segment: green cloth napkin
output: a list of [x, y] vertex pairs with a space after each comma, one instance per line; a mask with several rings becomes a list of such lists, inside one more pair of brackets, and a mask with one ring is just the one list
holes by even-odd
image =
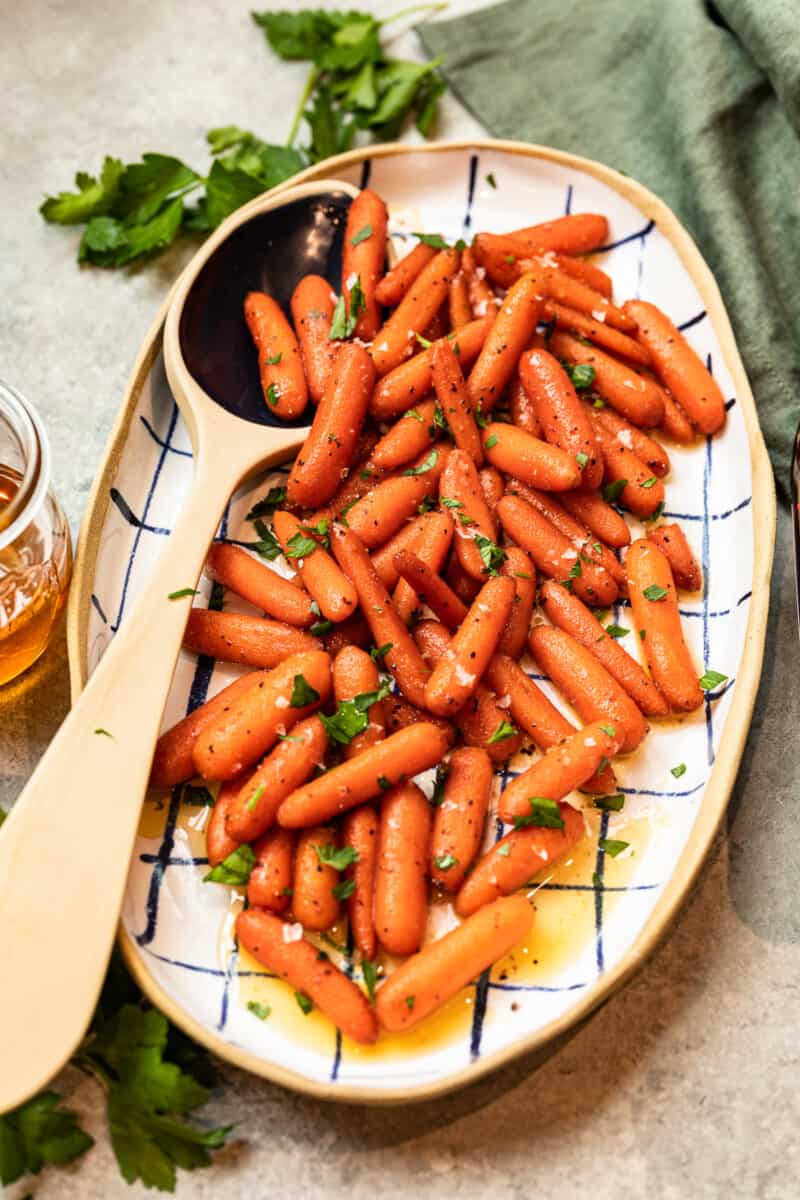
[[800, 15], [798, 0], [717, 0], [716, 6], [691, 0], [510, 0], [456, 19], [426, 24], [417, 30], [430, 54], [444, 56], [444, 71], [454, 93], [494, 136], [539, 142], [601, 160], [639, 180], [667, 202], [691, 232], [719, 282], [758, 405], [761, 423], [780, 485], [785, 489], [800, 400]]

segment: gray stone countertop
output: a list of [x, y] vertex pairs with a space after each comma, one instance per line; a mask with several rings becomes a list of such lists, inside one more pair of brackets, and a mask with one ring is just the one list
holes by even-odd
[[[781, 1200], [797, 1196], [800, 1173], [797, 1024], [800, 995], [800, 838], [788, 770], [800, 710], [789, 518], [781, 512], [766, 660], [751, 736], [723, 830], [668, 939], [631, 984], [545, 1060], [524, 1059], [454, 1096], [414, 1107], [373, 1109], [320, 1104], [221, 1064], [219, 1088], [205, 1113], [217, 1124], [236, 1123], [236, 1135], [211, 1168], [180, 1176], [180, 1196], [205, 1197], [409, 1197], [436, 1191], [458, 1198], [593, 1197], [598, 1200], [748, 1197]], [[50, 430], [56, 486], [74, 532], [140, 341], [183, 258], [179, 251], [133, 273], [80, 271], [74, 263], [77, 234], [45, 225], [36, 211], [44, 193], [69, 187], [76, 168], [95, 170], [106, 152], [131, 160], [147, 149], [176, 154], [203, 170], [205, 129], [233, 122], [278, 142], [284, 138], [306, 68], [271, 59], [244, 6], [204, 0], [190, 6], [157, 0], [145, 6], [113, 0], [0, 0], [0, 76], [4, 81], [0, 194], [4, 239], [0, 263], [0, 374], [36, 402]], [[68, 688], [63, 638], [28, 677], [0, 692], [0, 805], [12, 803], [67, 710]], [[101, 1200], [147, 1194], [121, 1181], [108, 1144], [99, 1092], [75, 1071], [59, 1080], [99, 1143], [75, 1168], [45, 1171], [32, 1188], [8, 1190], [13, 1198], [33, 1189], [39, 1200]], [[453, 99], [446, 100], [439, 133], [444, 137], [471, 136], [480, 128]], [[398, 54], [418, 52], [410, 33], [397, 41]], [[450, 0], [450, 13], [477, 6], [482, 0]], [[372, 4], [382, 16], [403, 5]]]

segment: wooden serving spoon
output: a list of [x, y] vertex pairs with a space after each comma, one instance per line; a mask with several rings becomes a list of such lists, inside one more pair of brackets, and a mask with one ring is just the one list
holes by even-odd
[[82, 1038], [96, 1004], [115, 934], [131, 853], [155, 743], [192, 597], [169, 600], [170, 593], [194, 588], [227, 500], [243, 480], [292, 456], [302, 444], [309, 426], [277, 424], [263, 398], [256, 357], [241, 311], [248, 290], [268, 290], [286, 309], [295, 283], [309, 271], [338, 282], [347, 209], [357, 189], [337, 181], [317, 181], [257, 199], [230, 217], [199, 251], [179, 280], [165, 321], [164, 354], [167, 376], [193, 442], [195, 466], [193, 484], [175, 527], [143, 590], [15, 805], [0, 834], [0, 972], [4, 984], [0, 1004], [0, 1113], [15, 1107], [44, 1085], [66, 1062]]

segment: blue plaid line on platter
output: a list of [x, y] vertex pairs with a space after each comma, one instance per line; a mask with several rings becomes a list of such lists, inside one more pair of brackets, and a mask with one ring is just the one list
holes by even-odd
[[647, 224], [640, 229], [616, 241], [603, 245], [591, 253], [601, 253], [610, 251], [640, 239], [645, 239], [652, 232], [655, 227], [655, 222], [651, 219]]
[[479, 154], [471, 154], [469, 162], [469, 170], [465, 213], [462, 225], [462, 237], [466, 237], [471, 227], [472, 221], [472, 214], [479, 161]]
[[163, 440], [157, 433], [145, 416], [140, 414], [139, 418], [142, 424], [155, 443], [170, 453], [180, 457], [193, 458], [193, 452], [178, 448]]
[[566, 216], [571, 215], [574, 189], [573, 184], [570, 183], [567, 187], [564, 212]]

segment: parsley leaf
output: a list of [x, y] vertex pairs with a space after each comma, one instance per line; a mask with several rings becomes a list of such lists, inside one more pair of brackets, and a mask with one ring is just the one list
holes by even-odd
[[658, 585], [652, 584], [645, 588], [642, 593], [645, 598], [650, 601], [655, 602], [664, 600], [668, 594], [668, 589]]
[[575, 456], [577, 462], [580, 469], [583, 470], [587, 465], [589, 460], [587, 454], [583, 452], [578, 452]]
[[604, 811], [620, 811], [624, 808], [625, 798], [624, 794], [619, 793], [610, 795], [600, 796], [596, 797], [594, 801], [594, 807]]
[[484, 566], [484, 573], [493, 576], [497, 575], [498, 569], [506, 561], [506, 554], [504, 550], [485, 535], [475, 534], [474, 539], [478, 547]]
[[670, 773], [677, 779], [682, 777], [686, 772], [687, 768], [685, 763], [680, 763], [670, 769]]
[[437, 869], [445, 871], [449, 870], [458, 865], [459, 860], [450, 853], [435, 856], [433, 861]]
[[313, 1004], [309, 997], [302, 992], [296, 990], [295, 997], [297, 1003], [304, 1015], [309, 1015], [313, 1010]]
[[375, 964], [369, 960], [365, 959], [361, 961], [362, 973], [368, 996], [371, 1002], [374, 1002], [378, 975], [377, 968]]
[[605, 627], [606, 632], [611, 638], [619, 639], [626, 636], [630, 631], [628, 628], [612, 623]]
[[615, 858], [630, 846], [628, 842], [622, 840], [606, 838], [599, 839], [599, 847], [607, 854]]
[[431, 470], [436, 466], [438, 459], [438, 451], [432, 450], [428, 456], [422, 463], [417, 466], [405, 469], [402, 473], [405, 476], [418, 476], [426, 473]]
[[355, 879], [352, 878], [341, 881], [332, 887], [332, 893], [335, 899], [340, 900], [348, 899], [352, 895], [355, 890], [356, 884]]
[[498, 440], [497, 436], [493, 434], [488, 438], [484, 444], [485, 449], [490, 450], [497, 444]]
[[381, 660], [386, 656], [393, 647], [393, 643], [387, 643], [379, 647], [373, 647], [370, 651], [370, 656], [374, 662]]
[[349, 290], [349, 307], [343, 294], [337, 299], [334, 309], [329, 334], [329, 340], [344, 340], [352, 336], [357, 324], [359, 316], [365, 311], [366, 303], [364, 293], [358, 276]]
[[256, 1001], [250, 1000], [247, 1004], [247, 1009], [260, 1020], [264, 1021], [270, 1016], [272, 1011], [271, 1006], [267, 1005], [263, 1005]]
[[388, 682], [381, 685], [376, 692], [362, 693], [351, 699], [339, 702], [335, 713], [330, 717], [320, 713], [320, 718], [331, 740], [343, 744], [348, 744], [369, 726], [369, 708], [390, 694], [391, 686]]
[[602, 488], [602, 495], [605, 501], [610, 504], [616, 502], [620, 497], [628, 483], [627, 479], [619, 479], [604, 485]]
[[491, 735], [486, 744], [489, 745], [498, 743], [513, 737], [517, 734], [518, 730], [514, 726], [503, 719]]
[[278, 487], [271, 487], [265, 496], [253, 506], [247, 514], [246, 520], [251, 521], [266, 516], [270, 516], [285, 502], [287, 493], [285, 485]]
[[712, 690], [717, 686], [727, 681], [729, 677], [714, 670], [707, 669], [699, 680], [699, 684], [700, 688], [706, 691]]
[[355, 247], [365, 240], [370, 237], [373, 231], [371, 224], [367, 223], [358, 230], [350, 240], [351, 246]]
[[448, 248], [448, 244], [440, 234], [427, 234], [420, 232], [414, 231], [413, 236], [417, 237], [419, 242], [431, 248], [439, 250], [444, 250]]
[[64, 1164], [77, 1158], [94, 1144], [94, 1139], [82, 1130], [72, 1112], [62, 1108], [60, 1095], [52, 1091], [45, 1091], [36, 1095], [17, 1108], [0, 1117], [0, 1185], [12, 1184], [24, 1174], [37, 1174], [45, 1164]]
[[199, 593], [197, 589], [187, 587], [169, 593], [167, 598], [172, 601], [190, 596], [198, 595]]
[[291, 707], [296, 708], [301, 708], [314, 703], [320, 700], [320, 693], [310, 685], [302, 674], [295, 674], [293, 682], [293, 687], [290, 702]]
[[314, 845], [320, 865], [330, 866], [339, 872], [360, 861], [358, 852], [353, 846], [345, 846], [339, 849], [331, 842], [324, 845]]
[[280, 544], [272, 531], [259, 519], [255, 519], [253, 523], [260, 540], [252, 543], [247, 543], [248, 548], [252, 549], [261, 557], [272, 562], [281, 555], [282, 551]]
[[236, 886], [244, 886], [248, 883], [251, 872], [255, 864], [255, 855], [251, 847], [247, 843], [239, 846], [219, 864], [211, 869], [204, 877], [203, 882], [213, 882]]
[[531, 810], [530, 814], [520, 817], [514, 817], [514, 829], [516, 830], [528, 827], [542, 827], [564, 829], [564, 822], [557, 801], [544, 797], [528, 797]]
[[565, 369], [575, 390], [583, 390], [591, 387], [595, 379], [595, 368], [589, 364], [565, 364]]
[[299, 559], [308, 557], [318, 549], [318, 544], [313, 538], [306, 535], [299, 531], [291, 537], [287, 543], [285, 554], [287, 558]]

